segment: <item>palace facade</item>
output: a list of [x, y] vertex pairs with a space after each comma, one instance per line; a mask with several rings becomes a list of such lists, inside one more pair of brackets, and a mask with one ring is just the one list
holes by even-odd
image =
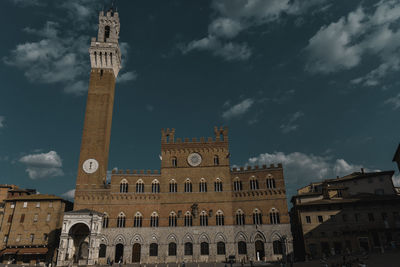
[[247, 261], [275, 261], [283, 258], [292, 251], [292, 241], [282, 164], [241, 168], [230, 168], [228, 128], [214, 127], [214, 137], [195, 139], [175, 138], [175, 129], [162, 129], [161, 134], [161, 171], [121, 170], [112, 174], [110, 183], [106, 179], [116, 76], [121, 68], [121, 56], [118, 42], [120, 27], [119, 14], [112, 9], [106, 12], [100, 12], [98, 38], [92, 38], [90, 49], [91, 71], [75, 194], [74, 211], [65, 213], [59, 247], [58, 266], [65, 266], [72, 263], [83, 265], [103, 264], [109, 261], [128, 263], [203, 262], [223, 262], [229, 257]]

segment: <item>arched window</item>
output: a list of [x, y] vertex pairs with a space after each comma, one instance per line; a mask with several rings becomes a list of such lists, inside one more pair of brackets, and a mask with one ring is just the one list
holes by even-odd
[[192, 221], [193, 221], [191, 213], [188, 211], [185, 213], [184, 221], [185, 219], [185, 226], [189, 226], [188, 227], [192, 226]]
[[222, 192], [223, 190], [223, 186], [222, 182], [218, 177], [214, 183], [214, 186], [215, 192]]
[[191, 179], [187, 179], [185, 182], [184, 187], [184, 192], [192, 192], [192, 184], [190, 180]]
[[225, 243], [221, 241], [217, 243], [217, 255], [224, 255], [226, 254]]
[[190, 242], [186, 242], [184, 246], [184, 255], [193, 255], [193, 244]]
[[134, 221], [134, 227], [140, 228], [141, 227], [142, 227], [143, 216], [142, 215], [140, 212], [138, 212], [135, 214]]
[[253, 177], [251, 177], [250, 180], [250, 189], [253, 190], [258, 190], [259, 188], [259, 184], [257, 178]]
[[200, 226], [208, 226], [208, 215], [206, 211], [202, 211], [200, 215]]
[[247, 254], [247, 247], [246, 242], [242, 241], [239, 241], [238, 244], [238, 253], [242, 255]]
[[270, 177], [266, 179], [266, 185], [267, 189], [272, 189], [276, 188], [275, 179]]
[[236, 179], [235, 177], [234, 184], [234, 191], [242, 191], [243, 187], [242, 185], [242, 181], [237, 177]]
[[128, 191], [128, 184], [127, 180], [123, 179], [120, 183], [120, 193], [127, 193]]
[[219, 165], [219, 158], [216, 154], [214, 157], [214, 165], [217, 166]]
[[136, 193], [144, 193], [144, 185], [143, 180], [139, 179], [136, 183]]
[[177, 247], [176, 243], [172, 242], [168, 244], [168, 256], [176, 256], [177, 254]]
[[177, 184], [175, 180], [173, 179], [172, 179], [169, 184], [169, 192], [174, 193], [178, 192], [177, 191]]
[[201, 178], [199, 185], [199, 192], [207, 192], [207, 184], [205, 179], [203, 178]]
[[273, 224], [280, 224], [280, 218], [279, 211], [274, 208], [272, 208], [270, 212], [270, 223]]
[[118, 217], [117, 220], [117, 227], [119, 228], [123, 228], [125, 227], [125, 223], [126, 219], [125, 214], [121, 212]]
[[253, 212], [253, 224], [258, 225], [262, 224], [262, 216], [261, 212], [257, 209], [256, 208]]
[[150, 244], [150, 248], [149, 255], [152, 256], [158, 256], [158, 244], [156, 243], [152, 243]]
[[160, 184], [158, 180], [154, 180], [152, 183], [152, 193], [160, 193]]
[[236, 224], [239, 225], [245, 225], [245, 216], [242, 210], [238, 210], [236, 213]]
[[276, 255], [282, 255], [283, 253], [283, 244], [280, 240], [277, 240], [273, 241], [273, 253]]
[[106, 245], [104, 244], [100, 244], [99, 254], [99, 258], [105, 258], [106, 256]]
[[176, 227], [177, 225], [177, 217], [176, 213], [172, 211], [169, 216], [169, 226], [172, 227]]
[[216, 225], [219, 226], [223, 226], [224, 224], [224, 215], [222, 211], [220, 210], [218, 210], [216, 214]]
[[106, 42], [107, 38], [111, 37], [110, 36], [110, 26], [106, 25], [108, 26], [105, 26], [104, 35], [104, 42]]
[[201, 252], [200, 250], [201, 254], [202, 255], [209, 255], [209, 244], [206, 242], [201, 242]]
[[177, 158], [176, 157], [172, 157], [172, 167], [177, 167]]
[[150, 223], [150, 227], [158, 227], [159, 225], [159, 217], [157, 213], [158, 212], [153, 212], [151, 216]]
[[104, 228], [108, 228], [109, 222], [109, 218], [107, 213], [104, 213], [102, 223], [102, 227]]

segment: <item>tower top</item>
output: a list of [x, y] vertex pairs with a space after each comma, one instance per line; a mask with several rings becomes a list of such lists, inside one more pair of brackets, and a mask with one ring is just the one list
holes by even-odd
[[112, 6], [107, 12], [101, 11], [99, 15], [98, 34], [97, 38], [93, 37], [91, 41], [91, 45], [89, 50], [91, 62], [92, 69], [112, 69], [116, 78], [121, 68], [121, 54], [119, 45], [118, 41], [119, 37], [120, 27], [119, 15], [118, 12], [114, 11], [114, 0]]

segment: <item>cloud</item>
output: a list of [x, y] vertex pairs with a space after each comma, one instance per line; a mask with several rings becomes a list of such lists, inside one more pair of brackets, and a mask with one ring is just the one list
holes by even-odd
[[204, 38], [192, 41], [182, 47], [181, 50], [183, 54], [196, 50], [203, 51], [209, 51], [214, 55], [222, 58], [228, 61], [239, 60], [243, 61], [249, 59], [252, 54], [252, 50], [246, 43], [239, 43], [229, 40], [236, 37], [246, 29], [268, 23], [274, 22], [279, 20], [282, 14], [300, 14], [304, 12], [312, 6], [322, 4], [326, 0], [309, 0], [307, 4], [302, 3], [306, 1], [294, 0], [296, 1], [287, 0], [213, 0], [211, 6], [217, 13], [217, 17], [212, 20], [208, 27], [208, 34]]
[[64, 88], [64, 92], [69, 94], [73, 94], [77, 96], [80, 96], [86, 93], [88, 89], [88, 82], [86, 81], [81, 80], [74, 83], [69, 84]]
[[383, 103], [387, 104], [392, 105], [393, 109], [395, 110], [399, 108], [400, 108], [400, 93], [388, 99]]
[[12, 2], [16, 5], [23, 6], [21, 7], [34, 6], [40, 6], [44, 5], [44, 3], [39, 1], [40, 0], [11, 0], [11, 2]]
[[69, 200], [74, 200], [75, 194], [75, 189], [71, 189], [73, 190], [70, 190], [62, 194], [61, 196]]
[[293, 131], [297, 130], [299, 126], [300, 125], [294, 123], [301, 117], [304, 116], [304, 113], [300, 111], [298, 111], [296, 112], [290, 116], [289, 120], [285, 123], [283, 123], [280, 127], [282, 133], [286, 134]]
[[4, 126], [5, 116], [0, 116], [0, 128], [3, 128], [5, 125]]
[[325, 74], [353, 68], [360, 65], [362, 60], [367, 54], [377, 58], [379, 65], [361, 77], [356, 78], [351, 81], [354, 84], [359, 84], [363, 86], [377, 86], [385, 76], [400, 69], [400, 55], [397, 53], [400, 48], [400, 29], [396, 26], [400, 21], [400, 2], [391, 0], [382, 0], [371, 7], [359, 7], [346, 16], [342, 17], [336, 22], [324, 26], [310, 39], [306, 50], [308, 54], [308, 62], [305, 68], [312, 73], [321, 73]]
[[63, 176], [64, 174], [62, 170], [62, 161], [56, 151], [51, 151], [47, 153], [32, 154], [21, 157], [18, 161], [26, 165], [26, 171], [31, 179], [35, 180], [36, 179], [50, 177]]
[[137, 76], [137, 73], [134, 71], [131, 71], [123, 73], [118, 76], [117, 81], [119, 83], [124, 83], [130, 81], [136, 80]]
[[295, 194], [297, 189], [312, 182], [317, 182], [325, 179], [334, 178], [337, 176], [343, 176], [360, 170], [363, 166], [358, 164], [352, 164], [343, 159], [336, 159], [326, 156], [319, 156], [311, 154], [307, 154], [299, 152], [295, 152], [286, 154], [283, 152], [275, 152], [271, 153], [265, 153], [249, 159], [246, 165], [258, 165], [283, 163], [285, 182], [289, 196]]
[[235, 105], [230, 107], [225, 111], [223, 112], [222, 117], [227, 120], [240, 116], [246, 113], [251, 107], [254, 103], [254, 100], [250, 98], [248, 98]]

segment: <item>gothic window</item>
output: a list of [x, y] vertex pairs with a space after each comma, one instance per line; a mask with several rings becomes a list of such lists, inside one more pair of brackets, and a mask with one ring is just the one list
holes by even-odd
[[154, 180], [152, 183], [152, 193], [160, 193], [160, 184], [158, 180]]
[[273, 251], [274, 255], [282, 255], [283, 253], [283, 245], [281, 241], [280, 240], [276, 240], [274, 241], [273, 242]]
[[280, 224], [280, 218], [279, 211], [278, 211], [274, 208], [272, 208], [270, 212], [270, 223], [273, 224]]
[[206, 242], [201, 242], [201, 250], [200, 248], [201, 252], [200, 250], [201, 253], [199, 254], [204, 255], [209, 255], [209, 244]]
[[226, 254], [225, 243], [221, 241], [217, 243], [217, 255], [224, 255]]
[[267, 177], [266, 182], [267, 189], [272, 189], [276, 188], [275, 179], [273, 178], [268, 178]]
[[218, 212], [217, 210], [216, 217], [216, 225], [219, 226], [223, 226], [224, 224], [224, 216], [222, 211], [220, 209]]
[[177, 216], [175, 212], [171, 212], [169, 216], [169, 226], [172, 227], [176, 227], [177, 225]]
[[214, 157], [214, 164], [215, 166], [219, 165], [219, 158], [216, 154]]
[[214, 186], [215, 192], [222, 192], [223, 190], [223, 186], [222, 182], [218, 177], [214, 183]]
[[239, 178], [235, 178], [234, 183], [234, 191], [242, 191], [243, 185], [242, 187], [242, 182]]
[[177, 158], [176, 157], [172, 157], [172, 165], [173, 167], [177, 167]]
[[207, 192], [207, 184], [204, 178], [203, 177], [200, 181], [199, 186], [199, 192]]
[[128, 191], [128, 184], [127, 180], [123, 179], [120, 183], [120, 193], [127, 193]]
[[236, 225], [245, 225], [245, 215], [242, 210], [238, 210], [236, 213]]
[[185, 182], [184, 187], [184, 192], [192, 192], [192, 184], [190, 180], [191, 179], [187, 179]]
[[141, 227], [142, 227], [143, 216], [142, 215], [140, 212], [138, 212], [135, 214], [134, 221], [134, 227], [140, 228]]
[[262, 216], [261, 212], [257, 209], [256, 208], [253, 212], [253, 224], [258, 225], [262, 224]]
[[99, 258], [105, 258], [106, 256], [106, 245], [104, 244], [100, 244], [99, 254]]
[[186, 242], [184, 246], [184, 255], [193, 255], [193, 244], [190, 242]]
[[152, 256], [158, 256], [158, 244], [154, 243], [152, 243], [150, 244], [150, 248], [149, 255]]
[[104, 42], [106, 42], [107, 38], [111, 37], [110, 36], [110, 26], [105, 26], [105, 30], [104, 33], [105, 31], [104, 36]]
[[107, 213], [104, 213], [103, 217], [102, 226], [104, 228], [108, 228], [109, 221], [109, 217], [108, 217]]
[[168, 249], [168, 256], [176, 256], [177, 254], [177, 247], [176, 243], [172, 242], [170, 244], [169, 242]]
[[121, 212], [118, 217], [117, 220], [117, 227], [119, 228], [123, 228], [125, 227], [125, 223], [126, 219], [125, 214]]
[[150, 227], [158, 227], [159, 225], [159, 217], [157, 213], [155, 212], [153, 212], [151, 216], [150, 223]]
[[192, 223], [193, 221], [191, 213], [188, 211], [185, 213], [184, 221], [185, 219], [185, 226], [189, 226], [188, 227], [192, 226]]
[[174, 193], [178, 192], [177, 191], [177, 184], [175, 180], [171, 180], [169, 186], [169, 192]]
[[257, 178], [253, 177], [251, 178], [250, 179], [250, 189], [253, 190], [258, 190], [259, 188], [259, 184]]
[[142, 180], [141, 179], [137, 181], [136, 184], [136, 193], [144, 193], [144, 184]]
[[208, 226], [208, 215], [206, 211], [202, 211], [200, 215], [200, 226]]
[[242, 241], [239, 241], [238, 244], [238, 253], [243, 255], [246, 254], [247, 254], [247, 247], [246, 242]]

